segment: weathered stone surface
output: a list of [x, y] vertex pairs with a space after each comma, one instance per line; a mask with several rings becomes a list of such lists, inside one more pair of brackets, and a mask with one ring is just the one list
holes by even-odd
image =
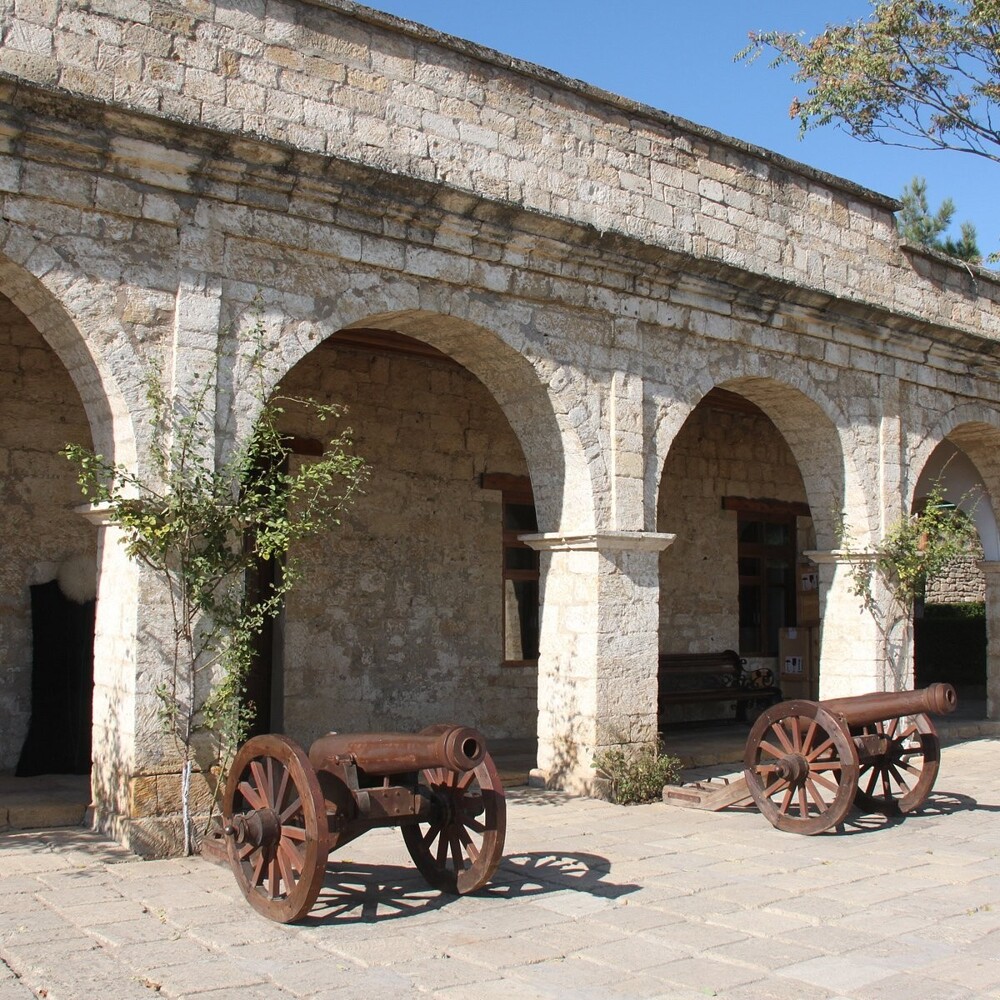
[[[655, 727], [655, 653], [737, 644], [736, 525], [718, 501], [726, 494], [808, 504], [799, 546], [835, 554], [841, 515], [855, 545], [865, 547], [916, 500], [917, 483], [944, 440], [963, 452], [990, 497], [1000, 496], [997, 278], [898, 242], [890, 200], [769, 153], [464, 43], [334, 0], [279, 5], [190, 3], [180, 10], [129, 0], [87, 5], [49, 0], [9, 5], [0, 61], [0, 532], [7, 557], [0, 578], [0, 770], [13, 768], [27, 723], [31, 663], [28, 592], [73, 551], [95, 559], [99, 583], [94, 695], [94, 801], [99, 822], [125, 837], [130, 816], [142, 841], [167, 849], [177, 803], [159, 778], [177, 767], [156, 715], [170, 617], [155, 578], [123, 556], [115, 531], [75, 520], [72, 474], [57, 450], [77, 439], [148, 477], [152, 468], [143, 372], [160, 363], [173, 389], [211, 384], [218, 456], [250, 432], [258, 404], [244, 362], [260, 331], [270, 385], [345, 403], [373, 480], [341, 530], [303, 553], [306, 576], [287, 606], [276, 657], [275, 718], [300, 742], [330, 728], [418, 727], [442, 719], [478, 724], [493, 738], [539, 736], [549, 779], [584, 788], [596, 745], [649, 739]], [[542, 647], [538, 665], [503, 666], [500, 496], [481, 490], [483, 472], [531, 477], [542, 553]], [[892, 679], [880, 665], [883, 646], [852, 597], [844, 563], [833, 554], [819, 569], [824, 626], [820, 692], [849, 693]], [[395, 332], [420, 342], [402, 352], [329, 341], [343, 330]], [[760, 410], [720, 415], [698, 405], [713, 388], [728, 389]], [[996, 533], [983, 537], [987, 565], [1000, 559]], [[991, 646], [989, 688], [996, 710], [997, 651]], [[647, 545], [668, 533], [678, 541], [660, 556]], [[289, 413], [289, 430], [317, 436]]]

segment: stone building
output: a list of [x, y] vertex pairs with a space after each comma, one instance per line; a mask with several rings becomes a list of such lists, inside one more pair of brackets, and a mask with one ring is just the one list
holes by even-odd
[[406, 728], [448, 718], [481, 726], [491, 738], [538, 738], [538, 770], [551, 784], [586, 789], [594, 747], [650, 740], [657, 729], [657, 653], [738, 649], [753, 662], [776, 664], [778, 627], [796, 625], [796, 565], [818, 573], [818, 691], [830, 697], [908, 683], [886, 671], [876, 628], [859, 612], [837, 544], [840, 516], [860, 549], [919, 501], [942, 468], [986, 489], [977, 510], [990, 632], [988, 714], [1000, 713], [1000, 553], [992, 498], [1000, 497], [1000, 285], [994, 276], [899, 242], [890, 199], [669, 115], [344, 0], [17, 0], [0, 0], [0, 541], [0, 771], [15, 768], [32, 713], [32, 595], [71, 565], [91, 565], [97, 594], [93, 665], [93, 793], [98, 823], [144, 851], [169, 842], [176, 767], [159, 727], [154, 692], [166, 669], [154, 641], [165, 615], [149, 573], [125, 557], [113, 529], [81, 514], [72, 470], [58, 451], [73, 440], [151, 476], [143, 373], [157, 361], [177, 392], [199, 377], [213, 385], [218, 454], [249, 431], [256, 403], [239, 376], [253, 325], [262, 324], [273, 383], [344, 403], [373, 478], [341, 530], [308, 551], [309, 576], [288, 603], [272, 658], [270, 720], [304, 744], [326, 728]]

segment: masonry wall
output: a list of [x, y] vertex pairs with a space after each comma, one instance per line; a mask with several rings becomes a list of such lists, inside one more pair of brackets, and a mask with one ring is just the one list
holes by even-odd
[[[737, 548], [737, 513], [722, 509], [722, 498], [727, 495], [804, 502], [807, 498], [795, 458], [775, 426], [766, 416], [720, 411], [706, 402], [696, 407], [678, 434], [666, 460], [658, 504], [658, 530], [677, 534], [676, 539], [661, 557], [660, 652], [713, 652], [739, 646]], [[799, 538], [799, 549], [809, 548], [810, 538]]]
[[901, 254], [890, 200], [724, 136], [481, 48], [338, 2], [200, 3], [178, 9], [141, 0], [95, 5], [56, 1], [16, 5], [0, 54], [0, 73], [152, 114], [290, 144], [298, 149], [353, 160], [631, 237], [702, 259], [717, 261], [858, 300], [1000, 336], [996, 285], [977, 283], [973, 275]]
[[[480, 727], [489, 738], [534, 737], [537, 719], [537, 668], [502, 666], [501, 494], [481, 489], [478, 477], [485, 471], [527, 475], [520, 447], [501, 411], [480, 382], [453, 362], [322, 346], [297, 366], [282, 383], [288, 393], [347, 404], [358, 451], [370, 466], [371, 478], [341, 527], [304, 554], [305, 580], [287, 603], [284, 650], [284, 730], [306, 744], [328, 730], [418, 730], [433, 722], [457, 722]], [[323, 429], [294, 418], [289, 429], [318, 438]]]
[[58, 359], [26, 317], [0, 294], [0, 551], [4, 555], [0, 563], [0, 773], [15, 769], [30, 719], [32, 650], [30, 586], [51, 581], [70, 557], [83, 556], [96, 567], [96, 531], [70, 508], [82, 502], [71, 465], [57, 452], [69, 442], [90, 445], [90, 434], [84, 410], [74, 386]]
[[929, 582], [926, 590], [925, 601], [929, 604], [955, 604], [979, 602], [985, 601], [986, 589], [984, 575], [979, 565], [982, 555], [981, 553], [953, 560], [936, 579]]

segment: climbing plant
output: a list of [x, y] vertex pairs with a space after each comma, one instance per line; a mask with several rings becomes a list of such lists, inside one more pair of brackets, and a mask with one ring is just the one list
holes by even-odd
[[[923, 596], [928, 582], [937, 578], [948, 565], [971, 551], [978, 537], [974, 521], [963, 509], [946, 499], [946, 488], [937, 480], [916, 513], [900, 518], [889, 527], [881, 541], [873, 548], [863, 551], [852, 550], [845, 533], [841, 532], [842, 546], [850, 567], [851, 590], [871, 616], [885, 645], [888, 665], [899, 687], [907, 672], [898, 630], [911, 621], [916, 602]], [[978, 497], [968, 495], [962, 498], [962, 505], [974, 507]]]
[[[331, 428], [338, 427], [344, 408], [311, 400], [265, 394], [259, 318], [247, 367], [257, 385], [260, 414], [250, 434], [219, 463], [215, 456], [214, 384], [196, 377], [192, 391], [171, 396], [158, 369], [147, 371], [144, 384], [151, 417], [150, 474], [141, 474], [80, 446], [69, 444], [63, 452], [76, 466], [84, 498], [104, 508], [109, 523], [120, 528], [127, 553], [156, 573], [173, 619], [166, 678], [156, 690], [161, 722], [174, 741], [181, 760], [184, 852], [191, 852], [190, 780], [196, 763], [217, 775], [216, 794], [233, 754], [245, 737], [255, 709], [244, 697], [256, 641], [301, 577], [294, 554], [297, 543], [333, 528], [359, 491], [368, 471], [363, 460], [353, 453], [350, 429], [332, 430], [319, 456], [307, 459], [293, 457], [291, 440], [280, 430], [281, 417], [292, 406]], [[247, 589], [246, 580], [261, 562], [279, 559], [283, 568], [278, 578], [258, 591]]]

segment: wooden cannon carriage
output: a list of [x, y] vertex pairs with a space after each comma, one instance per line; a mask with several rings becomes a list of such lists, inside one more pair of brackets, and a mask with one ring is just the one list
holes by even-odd
[[441, 891], [457, 894], [471, 893], [489, 881], [501, 860], [505, 834], [506, 812], [503, 788], [482, 734], [469, 727], [434, 725], [416, 734], [387, 733], [327, 734], [312, 744], [308, 755], [287, 736], [272, 734], [252, 738], [241, 747], [229, 772], [223, 800], [223, 826], [230, 864], [242, 891], [253, 908], [273, 921], [290, 922], [300, 919], [313, 907], [323, 883], [329, 853], [372, 828], [398, 826], [415, 865], [430, 884]]
[[894, 815], [907, 814], [920, 806], [930, 794], [939, 769], [940, 743], [929, 714], [947, 714], [957, 707], [957, 694], [950, 684], [937, 683], [918, 691], [870, 694], [818, 702], [803, 700], [784, 701], [762, 712], [752, 727], [745, 746], [743, 778], [727, 784], [708, 782], [664, 787], [663, 800], [669, 804], [714, 811], [751, 800], [778, 830], [809, 835], [824, 832], [844, 821], [852, 804], [865, 811]]

